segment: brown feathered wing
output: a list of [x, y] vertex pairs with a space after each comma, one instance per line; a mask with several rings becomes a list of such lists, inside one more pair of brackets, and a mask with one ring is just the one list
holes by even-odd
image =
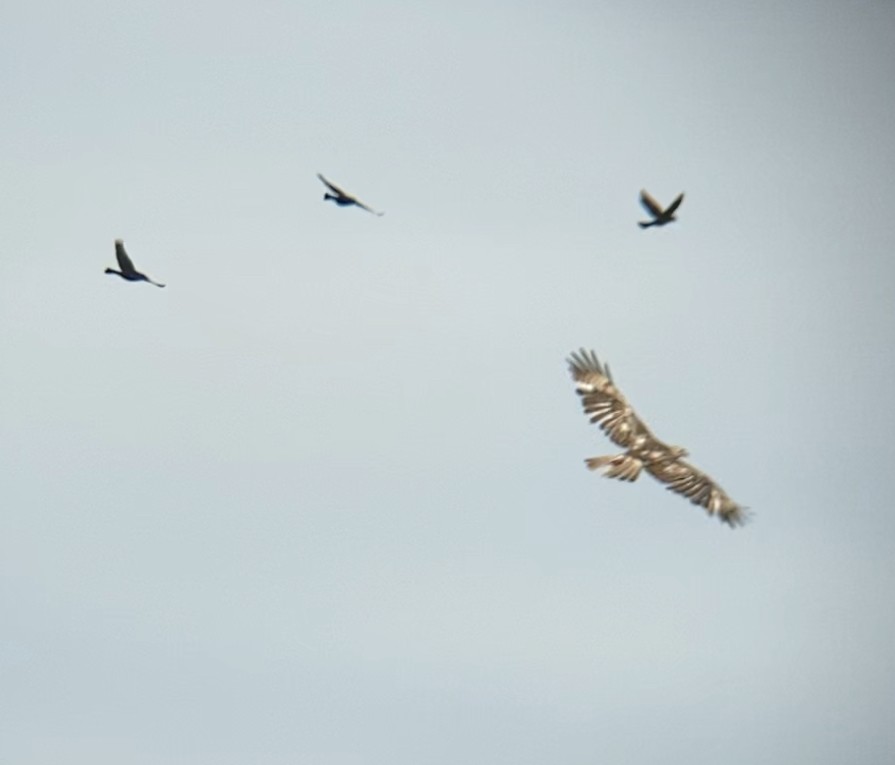
[[647, 463], [643, 467], [660, 482], [667, 484], [666, 488], [689, 499], [692, 504], [703, 507], [711, 515], [717, 515], [719, 519], [733, 527], [744, 523], [748, 516], [747, 510], [732, 500], [729, 496], [713, 479], [684, 460], [679, 459]]
[[625, 448], [652, 449], [668, 448], [658, 441], [628, 403], [624, 396], [613, 383], [608, 365], [601, 365], [595, 352], [582, 349], [578, 353], [573, 352], [568, 359], [569, 367], [585, 412], [591, 422], [596, 423], [614, 443]]

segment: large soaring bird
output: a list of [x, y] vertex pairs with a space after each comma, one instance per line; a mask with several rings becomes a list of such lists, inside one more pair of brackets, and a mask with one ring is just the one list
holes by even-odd
[[653, 220], [646, 222], [637, 222], [641, 228], [646, 228], [652, 226], [662, 226], [676, 220], [674, 213], [680, 205], [684, 197], [684, 193], [680, 194], [667, 208], [663, 209], [659, 203], [644, 190], [641, 190], [640, 197], [641, 203], [646, 210], [653, 216]]
[[713, 479], [683, 460], [689, 454], [681, 447], [668, 445], [656, 438], [634, 411], [613, 383], [608, 366], [600, 363], [595, 353], [582, 349], [577, 353], [573, 352], [568, 360], [570, 371], [585, 412], [591, 422], [596, 423], [614, 443], [624, 448], [624, 452], [618, 455], [589, 458], [585, 462], [590, 470], [602, 470], [605, 477], [634, 482], [644, 469], [662, 483], [668, 484], [667, 488], [686, 497], [732, 527], [743, 524], [746, 519], [746, 509], [733, 501]]
[[340, 206], [357, 206], [375, 215], [380, 216], [384, 215], [384, 213], [376, 211], [366, 205], [353, 196], [348, 194], [340, 188], [326, 179], [322, 174], [318, 173], [318, 177], [333, 193], [325, 193], [324, 200], [331, 200]]
[[105, 273], [110, 274], [115, 274], [128, 281], [145, 281], [159, 287], [163, 287], [166, 285], [155, 282], [144, 274], [136, 270], [133, 263], [125, 251], [123, 240], [117, 238], [115, 241], [116, 257], [121, 271], [110, 268], [105, 268]]

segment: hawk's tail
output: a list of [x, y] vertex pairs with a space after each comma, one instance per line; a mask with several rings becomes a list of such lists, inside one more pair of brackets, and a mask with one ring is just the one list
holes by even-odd
[[585, 459], [586, 466], [591, 470], [601, 470], [606, 478], [616, 478], [620, 480], [632, 482], [638, 478], [643, 468], [642, 461], [628, 454], [622, 454], [614, 456], [604, 456]]

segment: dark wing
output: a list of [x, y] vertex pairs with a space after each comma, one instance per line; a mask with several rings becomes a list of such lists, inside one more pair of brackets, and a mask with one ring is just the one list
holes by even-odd
[[640, 201], [643, 206], [652, 216], [658, 218], [664, 213], [660, 204], [653, 198], [649, 194], [646, 190], [641, 190], [640, 195]]
[[625, 448], [668, 448], [656, 439], [630, 406], [623, 395], [614, 385], [610, 375], [608, 365], [601, 365], [594, 352], [581, 349], [578, 353], [573, 352], [568, 359], [569, 369], [576, 386], [576, 390], [581, 398], [584, 410], [591, 422], [598, 424], [613, 442]]
[[732, 527], [744, 524], [748, 517], [746, 508], [735, 503], [712, 478], [688, 463], [670, 456], [669, 460], [645, 463], [645, 469], [662, 483], [668, 484], [667, 489], [687, 497], [693, 504], [705, 508], [710, 515], [717, 515], [719, 519]]
[[134, 273], [136, 270], [133, 263], [127, 254], [122, 240], [115, 240], [116, 257], [120, 268], [123, 273]]
[[671, 204], [664, 212], [664, 215], [670, 217], [676, 210], [680, 205], [684, 197], [684, 193], [681, 193]]
[[318, 173], [317, 176], [330, 190], [339, 196], [347, 198], [352, 198], [348, 194], [338, 187], [327, 180], [322, 174]]

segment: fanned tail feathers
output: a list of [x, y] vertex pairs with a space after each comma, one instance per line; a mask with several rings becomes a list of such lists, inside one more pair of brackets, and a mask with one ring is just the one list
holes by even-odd
[[591, 470], [601, 470], [603, 475], [608, 478], [614, 478], [624, 481], [633, 482], [638, 478], [643, 468], [643, 462], [629, 454], [620, 454], [622, 455], [596, 457], [585, 460], [587, 468]]

